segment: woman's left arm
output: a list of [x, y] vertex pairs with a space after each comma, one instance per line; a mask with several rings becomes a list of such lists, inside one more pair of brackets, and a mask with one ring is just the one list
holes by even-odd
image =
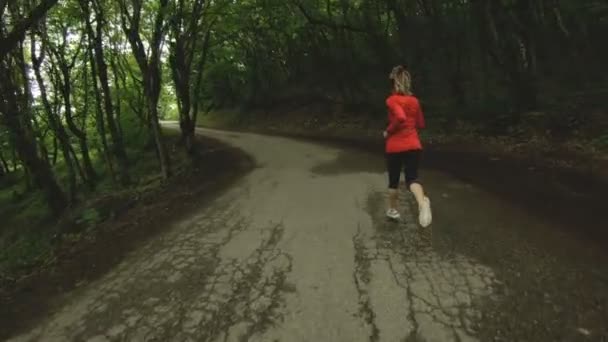
[[405, 112], [399, 102], [392, 98], [389, 98], [386, 102], [388, 109], [392, 115], [388, 126], [385, 132], [385, 137], [394, 133], [404, 125], [406, 120], [406, 116]]

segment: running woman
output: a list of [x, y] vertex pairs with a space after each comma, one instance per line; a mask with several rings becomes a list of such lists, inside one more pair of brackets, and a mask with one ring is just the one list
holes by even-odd
[[389, 125], [383, 133], [386, 142], [385, 146], [388, 173], [389, 177], [388, 209], [386, 214], [388, 218], [395, 220], [400, 219], [400, 214], [397, 208], [398, 198], [398, 189], [401, 171], [405, 172], [405, 182], [409, 190], [414, 196], [417, 202], [419, 210], [419, 222], [422, 227], [428, 227], [432, 221], [430, 202], [429, 198], [425, 195], [424, 190], [418, 179], [418, 170], [422, 149], [422, 145], [417, 130], [424, 128], [425, 124], [423, 115], [419, 101], [411, 92], [411, 75], [403, 66], [395, 66], [389, 77], [392, 82], [392, 94], [387, 98], [388, 116]]

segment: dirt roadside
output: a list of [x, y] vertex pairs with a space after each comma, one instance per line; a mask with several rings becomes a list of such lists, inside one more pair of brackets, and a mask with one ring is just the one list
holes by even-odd
[[26, 278], [5, 287], [0, 294], [0, 340], [25, 329], [36, 322], [61, 303], [63, 294], [78, 288], [100, 277], [117, 264], [131, 251], [169, 227], [176, 221], [203, 206], [241, 177], [253, 169], [254, 161], [242, 151], [228, 147], [216, 140], [205, 138], [199, 138], [200, 158], [194, 165], [183, 173], [175, 176], [160, 188], [133, 199], [129, 209], [98, 226], [94, 237], [84, 239], [73, 245], [62, 246], [57, 254], [57, 260], [52, 266], [38, 270]]

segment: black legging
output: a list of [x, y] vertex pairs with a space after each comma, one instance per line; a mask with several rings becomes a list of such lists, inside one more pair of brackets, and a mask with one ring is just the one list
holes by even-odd
[[389, 189], [397, 189], [399, 184], [401, 171], [403, 170], [405, 174], [405, 180], [408, 187], [412, 184], [418, 182], [418, 167], [421, 154], [421, 150], [413, 150], [409, 151], [396, 153], [386, 153], [387, 167], [389, 175]]

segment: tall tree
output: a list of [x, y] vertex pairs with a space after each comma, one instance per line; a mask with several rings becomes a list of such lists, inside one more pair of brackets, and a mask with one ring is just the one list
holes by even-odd
[[95, 99], [95, 117], [97, 133], [102, 146], [98, 146], [99, 154], [103, 156], [105, 161], [106, 166], [113, 180], [116, 180], [116, 173], [114, 167], [114, 161], [111, 154], [106, 134], [104, 114], [102, 106], [103, 101], [96, 77], [97, 73], [97, 69], [92, 46], [92, 42], [89, 38], [89, 51], [88, 55], [91, 74], [91, 81], [93, 92]]
[[[64, 127], [59, 114], [57, 110], [54, 110], [48, 98], [46, 85], [42, 75], [41, 68], [46, 57], [47, 43], [46, 30], [42, 30], [42, 41], [39, 45], [33, 32], [31, 35], [31, 57], [35, 75], [40, 91], [40, 96], [43, 104], [43, 108], [50, 126], [55, 136], [58, 140], [67, 169], [68, 173], [68, 199], [70, 203], [75, 200], [77, 189], [76, 170], [75, 161], [71, 153], [71, 145], [70, 138]], [[36, 52], [36, 47], [39, 47], [40, 53]]]
[[[78, 32], [71, 32], [68, 26], [64, 24], [60, 19], [54, 23], [58, 30], [58, 37], [54, 37], [57, 43], [51, 42], [48, 46], [54, 57], [51, 62], [51, 66], [57, 82], [57, 86], [62, 96], [66, 123], [71, 133], [78, 139], [85, 173], [85, 180], [90, 187], [94, 187], [97, 176], [92, 164], [86, 130], [81, 128], [76, 124], [74, 116], [74, 108], [73, 99], [74, 95], [72, 71], [79, 60], [82, 56], [82, 48], [84, 44], [84, 36]], [[70, 43], [68, 36], [78, 37], [77, 41], [75, 51], [71, 51]], [[86, 113], [81, 113], [81, 115], [86, 115]]]
[[[207, 2], [203, 0], [173, 0], [172, 5], [172, 14], [170, 20], [171, 33], [170, 56], [171, 69], [178, 102], [179, 118], [183, 141], [188, 152], [193, 152], [193, 143], [197, 116], [199, 95], [202, 77], [209, 47], [211, 26], [203, 33], [204, 12]], [[195, 58], [198, 54], [198, 62], [195, 64]], [[202, 45], [196, 45], [202, 40]]]
[[[121, 12], [121, 24], [129, 42], [134, 56], [140, 69], [143, 79], [144, 91], [146, 99], [151, 129], [154, 137], [159, 158], [161, 173], [166, 180], [171, 174], [171, 169], [170, 160], [162, 134], [159, 120], [158, 105], [161, 88], [161, 46], [165, 32], [165, 19], [167, 14], [168, 4], [168, 0], [159, 0], [151, 6], [150, 11], [154, 11], [154, 7], [156, 7], [151, 30], [151, 38], [145, 46], [140, 32], [142, 29], [141, 25], [143, 0], [135, 0], [127, 2], [126, 0], [119, 0]], [[146, 46], [148, 46], [149, 53], [146, 52]]]
[[[110, 85], [103, 41], [104, 28], [107, 24], [105, 14], [104, 2], [101, 0], [92, 1], [86, 0], [79, 0], [82, 11], [85, 17], [86, 30], [89, 37], [89, 43], [93, 50], [93, 54], [96, 65], [96, 76], [100, 84], [104, 107], [106, 124], [111, 138], [113, 155], [117, 161], [119, 174], [121, 183], [125, 184], [129, 183], [128, 165], [128, 161], [123, 139], [116, 121], [115, 110], [112, 99], [112, 93]], [[94, 14], [95, 28], [91, 19], [91, 14]]]

